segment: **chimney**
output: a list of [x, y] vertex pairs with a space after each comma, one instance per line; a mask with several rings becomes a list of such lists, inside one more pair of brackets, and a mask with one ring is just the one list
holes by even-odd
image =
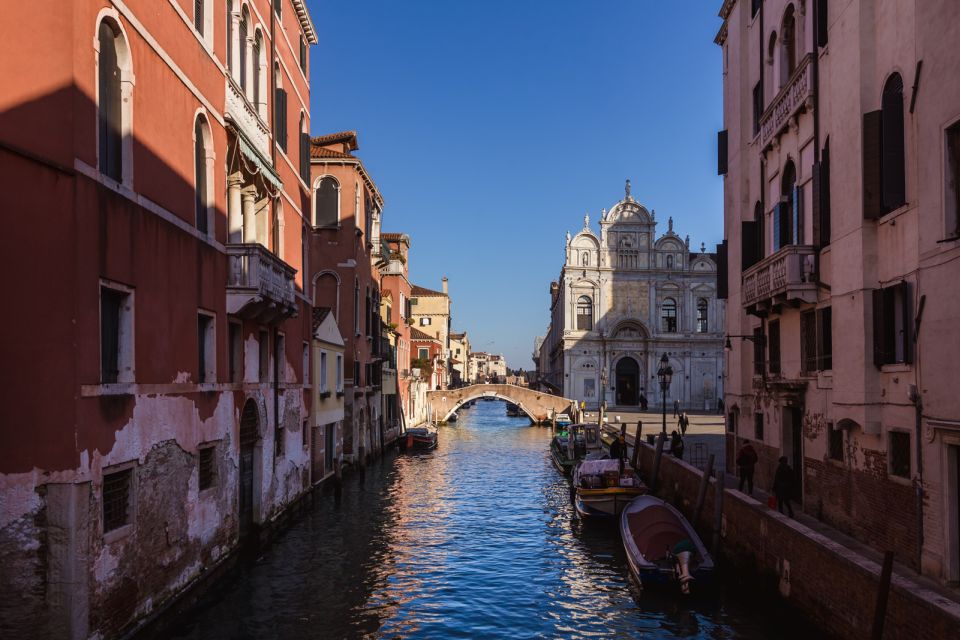
[[446, 276], [442, 277], [442, 291], [444, 294], [448, 294], [448, 279]]

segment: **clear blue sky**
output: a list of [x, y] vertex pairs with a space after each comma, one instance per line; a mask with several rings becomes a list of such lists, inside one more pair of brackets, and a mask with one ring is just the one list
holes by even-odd
[[510, 367], [530, 369], [533, 338], [544, 333], [549, 321], [549, 285], [562, 267], [565, 231], [577, 232], [587, 211], [594, 227], [600, 210], [622, 198], [625, 178], [632, 179], [634, 197], [656, 213], [661, 234], [670, 215], [679, 234], [691, 234], [691, 247], [722, 241], [722, 181], [716, 174], [716, 132], [722, 127], [721, 50], [712, 41], [719, 27], [720, 0], [308, 0], [320, 42], [312, 51], [312, 135], [351, 129], [359, 131], [360, 155], [386, 200], [383, 230], [411, 235], [411, 277], [414, 283], [439, 290], [441, 275], [449, 276], [454, 330], [467, 330], [476, 349], [504, 353]]

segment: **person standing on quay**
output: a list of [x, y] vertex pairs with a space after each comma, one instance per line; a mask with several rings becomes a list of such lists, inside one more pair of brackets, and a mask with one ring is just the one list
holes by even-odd
[[680, 413], [680, 404], [679, 399], [675, 399], [677, 400], [674, 400], [674, 410], [673, 417], [677, 417]]
[[778, 510], [781, 514], [784, 513], [783, 505], [786, 505], [787, 511], [790, 518], [794, 517], [792, 506], [790, 500], [793, 492], [794, 472], [789, 465], [786, 457], [782, 455], [779, 459], [779, 465], [776, 471], [773, 488], [776, 497]]
[[670, 449], [671, 454], [678, 459], [683, 459], [684, 444], [681, 435], [674, 429], [671, 434]]
[[753, 488], [753, 482], [755, 466], [758, 460], [758, 456], [755, 450], [749, 442], [746, 442], [740, 449], [737, 455], [736, 462], [740, 478], [739, 485], [739, 491], [743, 492], [745, 482], [748, 489], [748, 495], [752, 496]]
[[648, 400], [642, 391], [639, 399], [639, 403], [641, 411], [646, 412], [648, 407]]

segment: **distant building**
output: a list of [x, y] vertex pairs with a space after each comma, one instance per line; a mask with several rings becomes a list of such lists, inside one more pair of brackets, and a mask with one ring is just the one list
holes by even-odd
[[442, 277], [442, 291], [437, 291], [414, 285], [411, 289], [411, 317], [414, 321], [413, 326], [420, 331], [437, 339], [442, 347], [443, 389], [449, 382], [450, 339], [451, 319], [451, 304], [448, 292], [448, 278]]
[[587, 215], [582, 229], [572, 238], [567, 233], [566, 256], [558, 281], [551, 283], [551, 325], [539, 349], [540, 365], [539, 380], [560, 395], [586, 403], [587, 408], [596, 408], [604, 401], [611, 406], [636, 407], [644, 393], [650, 404], [659, 406], [662, 398], [656, 375], [662, 355], [667, 354], [675, 375], [666, 396], [667, 404], [678, 400], [684, 409], [715, 410], [723, 380], [724, 301], [718, 298], [716, 255], [689, 249], [689, 242], [675, 233], [671, 217], [664, 235], [657, 237], [654, 215], [632, 197], [628, 180], [625, 198], [601, 214], [599, 236], [591, 229]]
[[428, 382], [429, 390], [446, 389], [448, 384], [446, 362], [444, 355], [445, 349], [441, 340], [414, 327], [411, 331], [411, 369], [418, 373], [421, 380]]
[[474, 352], [470, 354], [470, 368], [473, 377], [472, 380], [477, 383], [490, 382], [503, 382], [507, 374], [507, 370], [505, 358], [501, 355], [484, 352]]
[[751, 442], [760, 456], [757, 484], [769, 489], [779, 456], [785, 456], [796, 473], [796, 496], [809, 513], [875, 549], [894, 551], [899, 561], [940, 582], [960, 582], [960, 399], [956, 379], [960, 354], [960, 90], [959, 3], [944, 1], [851, 0], [843, 2], [770, 0], [755, 2], [727, 0], [720, 10], [724, 22], [715, 40], [723, 49], [724, 130], [720, 135], [719, 173], [724, 174], [725, 237], [729, 256], [729, 381], [726, 390], [728, 465], [743, 442]]
[[450, 357], [451, 385], [455, 387], [467, 384], [469, 380], [469, 364], [470, 342], [466, 332], [450, 334]]
[[330, 308], [320, 307], [313, 310], [311, 374], [305, 381], [311, 389], [310, 454], [313, 484], [317, 483], [334, 472], [334, 462], [341, 459], [342, 453], [345, 386], [344, 381], [344, 342]]

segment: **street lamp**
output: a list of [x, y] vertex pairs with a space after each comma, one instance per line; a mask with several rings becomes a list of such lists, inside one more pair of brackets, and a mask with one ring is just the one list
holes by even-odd
[[665, 352], [660, 360], [660, 367], [657, 372], [658, 377], [662, 392], [662, 410], [663, 414], [662, 431], [666, 435], [666, 396], [667, 390], [672, 380], [673, 370], [669, 363], [669, 358]]

